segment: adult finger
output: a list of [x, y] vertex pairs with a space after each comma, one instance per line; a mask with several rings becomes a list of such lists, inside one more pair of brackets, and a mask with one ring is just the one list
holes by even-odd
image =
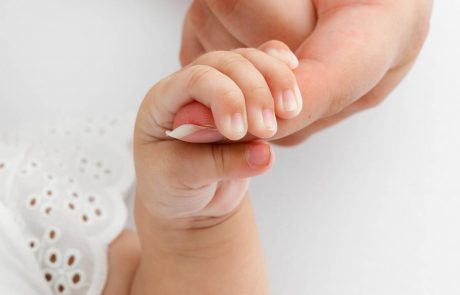
[[220, 21], [227, 31], [247, 47], [257, 47], [268, 40], [275, 39], [282, 41], [292, 48], [297, 48], [300, 44], [310, 33], [313, 29], [315, 24], [315, 13], [312, 1], [284, 0], [285, 1], [271, 0], [253, 0], [249, 1], [241, 0], [195, 0], [205, 3], [218, 20]]
[[[206, 52], [220, 50], [228, 50], [245, 46], [235, 38], [221, 23], [203, 1], [194, 1], [191, 6], [187, 14], [186, 21], [184, 27], [183, 38], [199, 44]], [[189, 57], [188, 60], [184, 60], [187, 64], [200, 55], [195, 52], [188, 52]], [[188, 46], [182, 48], [183, 51], [188, 51]]]
[[304, 105], [303, 113], [296, 119], [280, 123], [279, 133], [282, 137], [283, 131], [287, 134], [300, 129], [319, 119], [338, 113], [378, 85], [387, 72], [397, 65], [405, 62], [402, 54], [407, 52], [407, 43], [413, 41], [414, 47], [422, 46], [414, 41], [418, 38], [406, 35], [406, 31], [413, 31], [407, 28], [402, 31], [399, 19], [405, 12], [392, 7], [396, 3], [376, 4], [362, 4], [356, 5], [354, 1], [348, 1], [350, 5], [333, 6], [333, 0], [326, 5], [318, 5], [318, 23], [316, 29], [297, 51], [300, 61], [300, 65], [295, 71], [301, 89]]
[[184, 21], [180, 52], [179, 56], [181, 64], [184, 66], [191, 62], [197, 57], [201, 55], [206, 52], [204, 48], [199, 40], [197, 35], [193, 27], [190, 23], [190, 18], [188, 14]]
[[409, 63], [409, 64], [402, 66], [390, 71], [380, 83], [377, 87], [373, 88], [372, 90], [337, 114], [318, 120], [307, 127], [289, 136], [272, 141], [272, 143], [284, 146], [291, 146], [299, 144], [308, 139], [313, 134], [336, 124], [346, 119], [356, 113], [378, 106], [390, 93], [399, 83], [412, 67], [413, 63]]
[[299, 61], [295, 54], [291, 50], [286, 44], [280, 41], [276, 40], [270, 40], [259, 46], [259, 50], [263, 51], [273, 57], [278, 59], [287, 65], [293, 70], [299, 66]]

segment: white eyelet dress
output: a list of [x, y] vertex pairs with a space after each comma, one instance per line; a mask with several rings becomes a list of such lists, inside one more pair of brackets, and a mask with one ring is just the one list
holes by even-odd
[[107, 247], [124, 229], [127, 215], [126, 198], [133, 193], [134, 174], [130, 145], [133, 127], [132, 116], [121, 116], [114, 118], [103, 118], [61, 122], [52, 126], [40, 127], [18, 134], [0, 134], [0, 294], [100, 294], [104, 287], [107, 275]]

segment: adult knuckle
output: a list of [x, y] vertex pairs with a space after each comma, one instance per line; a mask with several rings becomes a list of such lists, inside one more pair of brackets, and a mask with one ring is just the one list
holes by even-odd
[[324, 79], [322, 84], [320, 84], [323, 90], [324, 90], [323, 97], [326, 97], [326, 115], [332, 115], [341, 112], [344, 108], [357, 99], [356, 94], [355, 96], [356, 90], [360, 87], [357, 80], [350, 79], [350, 76], [345, 72], [341, 70], [337, 71], [331, 70], [325, 70], [324, 75], [325, 79]]
[[348, 95], [343, 91], [338, 91], [340, 92], [330, 94], [329, 99], [328, 107], [327, 110], [327, 114], [330, 115], [336, 114], [340, 112], [348, 105], [350, 100]]
[[385, 98], [385, 96], [384, 95], [380, 95], [374, 88], [372, 91], [360, 98], [357, 102], [361, 107], [365, 109], [369, 109], [374, 108], [380, 105]]
[[217, 176], [222, 176], [224, 173], [225, 169], [227, 165], [224, 147], [221, 145], [216, 144], [211, 146], [211, 153], [214, 165], [215, 173], [216, 171]]
[[203, 1], [199, 0], [195, 0], [190, 7], [189, 11], [188, 12], [188, 20], [190, 24], [195, 30], [200, 31], [205, 27], [209, 19], [209, 13], [207, 9], [205, 9]]
[[192, 54], [192, 52], [189, 47], [185, 44], [182, 44], [180, 49], [179, 56], [179, 60], [181, 64], [182, 65], [184, 66], [189, 64], [196, 58], [196, 54]]
[[211, 10], [215, 12], [217, 14], [225, 16], [230, 16], [234, 14], [237, 10], [238, 6], [241, 2], [241, 0], [206, 0], [206, 2]]

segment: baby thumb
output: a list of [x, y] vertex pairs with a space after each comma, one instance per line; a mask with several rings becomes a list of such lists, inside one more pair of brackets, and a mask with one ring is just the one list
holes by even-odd
[[229, 144], [180, 144], [184, 148], [180, 151], [170, 151], [175, 153], [176, 161], [181, 163], [169, 164], [176, 170], [175, 174], [183, 186], [191, 188], [197, 188], [212, 184], [218, 181], [230, 179], [241, 179], [259, 175], [268, 170], [274, 161], [274, 153], [271, 147], [267, 142], [261, 141], [252, 141], [252, 142]]

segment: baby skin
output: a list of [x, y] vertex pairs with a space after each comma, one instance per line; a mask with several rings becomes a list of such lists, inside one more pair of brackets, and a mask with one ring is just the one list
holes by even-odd
[[[110, 268], [106, 291], [112, 294], [268, 294], [264, 260], [247, 190], [250, 177], [260, 175], [269, 169], [274, 160], [274, 153], [267, 141], [275, 137], [279, 125], [297, 116], [302, 108], [302, 99], [293, 70], [299, 63], [287, 46], [277, 41], [271, 41], [254, 50], [248, 48], [206, 53], [179, 71], [157, 83], [146, 96], [138, 113], [134, 137], [134, 155], [137, 175], [135, 217], [137, 228], [137, 236], [125, 234], [120, 237], [117, 250], [110, 254]], [[127, 274], [117, 279], [121, 271]], [[115, 249], [116, 242], [110, 247]]]

